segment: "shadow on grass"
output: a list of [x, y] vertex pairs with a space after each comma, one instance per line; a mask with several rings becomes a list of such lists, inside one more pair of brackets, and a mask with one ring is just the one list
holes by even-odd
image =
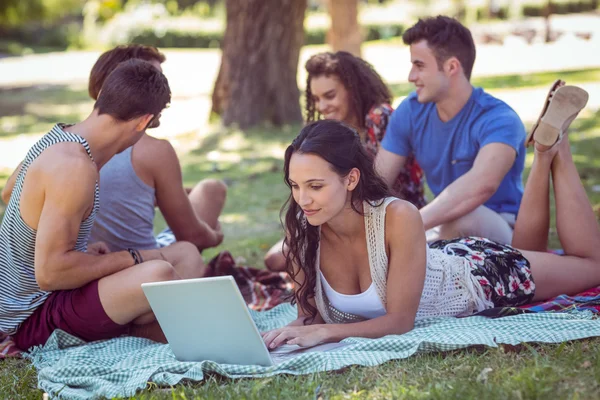
[[87, 93], [87, 88], [79, 86], [57, 85], [40, 85], [5, 89], [0, 89], [0, 138], [6, 138], [17, 135], [26, 134], [37, 134], [46, 132], [56, 122], [77, 122], [88, 112], [92, 102]]
[[[516, 75], [509, 75], [473, 78], [472, 82], [474, 86], [483, 88], [488, 90], [509, 88], [512, 89], [521, 89], [531, 87], [548, 86], [559, 78], [571, 83], [579, 83], [600, 81], [600, 69], [589, 69], [585, 70], [577, 70], [550, 72]], [[394, 97], [406, 96], [414, 90], [414, 85], [407, 82], [388, 85]]]

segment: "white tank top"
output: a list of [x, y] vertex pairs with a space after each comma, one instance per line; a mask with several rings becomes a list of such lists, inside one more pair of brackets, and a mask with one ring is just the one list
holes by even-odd
[[349, 295], [340, 293], [334, 290], [327, 281], [324, 275], [319, 271], [324, 290], [331, 305], [341, 312], [357, 315], [367, 319], [370, 319], [382, 316], [386, 314], [386, 310], [382, 303], [376, 290], [374, 282], [372, 282], [368, 289], [361, 293], [354, 295]]
[[[471, 265], [467, 258], [454, 255], [453, 247], [462, 246], [450, 244], [443, 249], [437, 249], [427, 248], [427, 261], [425, 282], [416, 316], [416, 320], [432, 317], [451, 316], [466, 316], [494, 306], [492, 302], [487, 300], [484, 292], [479, 282], [471, 272]], [[389, 197], [382, 200], [380, 205], [373, 206], [364, 201], [364, 217], [370, 270], [374, 288], [384, 308], [386, 307], [388, 260], [385, 243], [385, 223], [386, 209], [389, 204], [398, 199]], [[328, 294], [323, 288], [322, 279], [316, 279], [315, 298], [317, 309], [326, 323], [336, 323], [357, 322], [368, 318], [338, 309], [334, 306]], [[315, 267], [320, 275], [320, 249], [318, 249]]]

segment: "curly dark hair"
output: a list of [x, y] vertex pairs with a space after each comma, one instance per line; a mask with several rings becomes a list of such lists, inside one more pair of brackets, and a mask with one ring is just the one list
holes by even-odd
[[310, 86], [312, 77], [336, 75], [349, 93], [349, 98], [352, 99], [351, 109], [357, 117], [360, 127], [365, 127], [365, 117], [373, 106], [383, 103], [391, 103], [392, 96], [387, 86], [371, 64], [366, 61], [347, 52], [339, 51], [335, 53], [325, 52], [314, 55], [306, 62], [305, 67], [308, 74], [305, 93], [306, 100], [305, 113], [306, 123], [318, 120], [320, 115], [316, 108]]
[[462, 65], [466, 78], [470, 80], [471, 75], [476, 56], [476, 51], [474, 41], [470, 31], [457, 20], [446, 16], [438, 16], [421, 19], [403, 34], [403, 41], [407, 46], [425, 39], [434, 53], [440, 71], [443, 63], [451, 57], [456, 57]]
[[[387, 186], [375, 170], [372, 156], [366, 151], [356, 131], [350, 127], [338, 121], [330, 120], [320, 120], [306, 125], [286, 150], [284, 162], [284, 180], [292, 192], [289, 178], [291, 157], [295, 153], [316, 155], [328, 162], [333, 170], [341, 177], [346, 177], [353, 168], [360, 170], [360, 179], [351, 196], [351, 206], [353, 210], [362, 215], [359, 209], [365, 200], [374, 206], [380, 206], [384, 198], [390, 195]], [[315, 297], [315, 287], [317, 278], [315, 265], [320, 237], [318, 227], [309, 225], [301, 209], [291, 194], [282, 208], [282, 215], [285, 211], [284, 224], [287, 234], [284, 242], [290, 248], [286, 258], [286, 270], [299, 287], [293, 300], [310, 316], [304, 323], [312, 323], [318, 311], [308, 302]], [[304, 281], [301, 285], [296, 279], [298, 273], [294, 266], [303, 272], [305, 277]]]

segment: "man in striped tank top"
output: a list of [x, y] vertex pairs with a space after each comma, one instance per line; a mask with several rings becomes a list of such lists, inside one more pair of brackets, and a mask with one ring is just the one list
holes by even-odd
[[166, 77], [149, 63], [139, 60], [130, 60], [120, 65], [107, 79], [89, 117], [76, 125], [58, 124], [30, 149], [19, 171], [0, 229], [0, 272], [4, 278], [0, 284], [0, 332], [13, 336], [18, 347], [25, 349], [44, 343], [55, 329], [60, 329], [88, 341], [103, 339], [129, 334], [160, 340], [164, 338], [141, 288], [141, 283], [177, 279], [178, 275], [172, 265], [163, 260], [159, 250], [106, 252], [104, 246], [88, 245], [88, 239], [99, 205], [99, 170], [110, 158], [137, 142], [148, 125], [157, 117], [170, 101], [170, 90]]

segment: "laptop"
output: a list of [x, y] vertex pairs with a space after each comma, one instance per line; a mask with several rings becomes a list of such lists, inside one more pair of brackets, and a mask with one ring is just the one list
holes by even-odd
[[145, 283], [141, 286], [176, 358], [181, 361], [203, 361], [208, 360], [226, 364], [271, 366], [304, 352], [315, 351], [331, 351], [346, 346], [341, 343], [329, 343], [309, 348], [304, 348], [294, 345], [283, 345], [269, 352], [249, 312], [246, 304], [232, 276], [223, 276], [173, 281]]

